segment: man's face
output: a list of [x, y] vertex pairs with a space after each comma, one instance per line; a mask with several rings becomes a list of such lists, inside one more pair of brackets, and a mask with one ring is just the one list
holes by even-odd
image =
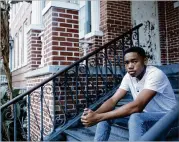
[[145, 58], [139, 55], [138, 53], [134, 52], [129, 52], [131, 53], [127, 53], [124, 58], [125, 67], [127, 71], [132, 77], [136, 77], [143, 71], [144, 67]]

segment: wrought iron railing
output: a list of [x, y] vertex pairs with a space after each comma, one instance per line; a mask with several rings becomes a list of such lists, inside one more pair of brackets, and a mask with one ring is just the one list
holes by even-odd
[[[133, 46], [139, 46], [139, 29], [142, 25], [142, 23], [127, 32], [111, 41], [100, 48], [82, 58], [71, 65], [60, 71], [33, 88], [11, 100], [7, 103], [1, 106], [1, 120], [8, 119], [8, 118], [14, 121], [14, 136], [13, 140], [17, 140], [17, 128], [17, 124], [21, 124], [23, 131], [22, 130], [23, 135], [28, 141], [32, 140], [36, 141], [39, 140], [43, 140], [56, 131], [65, 129], [71, 125], [71, 120], [75, 121], [80, 118], [80, 114], [85, 106], [89, 106], [96, 103], [99, 99], [104, 97], [112, 90], [118, 86], [124, 73], [123, 54], [125, 48], [129, 48]], [[16, 107], [23, 107], [20, 109], [22, 110], [26, 109], [27, 120], [19, 119]], [[24, 109], [24, 105], [20, 106], [18, 102], [24, 99], [28, 100], [26, 101], [28, 106]], [[27, 130], [24, 130], [23, 123], [27, 123], [28, 125]], [[2, 125], [0, 125], [1, 131], [2, 133]], [[1, 139], [2, 141], [2, 134]]]

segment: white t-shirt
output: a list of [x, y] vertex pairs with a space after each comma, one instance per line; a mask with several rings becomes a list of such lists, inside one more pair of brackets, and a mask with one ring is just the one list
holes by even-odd
[[132, 77], [127, 73], [124, 77], [119, 88], [123, 89], [127, 91], [130, 89], [131, 92], [134, 100], [135, 100], [140, 92], [144, 89], [148, 89], [156, 91], [157, 93], [147, 105], [144, 110], [146, 112], [166, 112], [172, 108], [176, 103], [176, 98], [170, 83], [166, 75], [159, 69], [153, 66], [147, 66], [146, 69], [146, 71], [144, 75], [140, 81], [137, 81], [136, 77]]

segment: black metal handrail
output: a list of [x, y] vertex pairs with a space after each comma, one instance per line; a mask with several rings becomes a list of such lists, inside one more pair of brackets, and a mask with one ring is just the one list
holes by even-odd
[[[57, 125], [64, 126], [70, 119], [74, 118], [79, 114], [80, 110], [84, 105], [88, 106], [96, 101], [110, 90], [116, 87], [119, 83], [121, 78], [121, 74], [123, 74], [118, 71], [123, 68], [123, 54], [125, 48], [129, 48], [133, 46], [139, 46], [139, 29], [142, 25], [141, 23], [127, 32], [111, 41], [103, 46], [90, 53], [84, 57], [67, 67], [58, 72], [38, 85], [32, 88], [26, 92], [16, 97], [0, 107], [2, 113], [6, 109], [13, 104], [14, 108], [16, 108], [17, 102], [27, 96], [27, 110], [28, 122], [27, 139], [32, 141], [31, 134], [31, 129], [38, 129], [40, 132], [40, 137], [34, 138], [34, 140], [43, 140], [48, 128], [45, 129], [44, 124], [46, 121], [51, 123], [49, 127], [53, 127], [53, 129], [48, 131], [54, 131]], [[16, 140], [16, 127], [14, 133], [14, 140]], [[14, 121], [14, 126], [16, 126], [16, 118], [14, 117]], [[61, 107], [55, 110], [55, 106]], [[52, 103], [48, 103], [50, 99]], [[14, 115], [16, 115], [16, 111], [14, 111]], [[43, 118], [48, 115], [48, 118]], [[30, 126], [33, 124], [34, 128]], [[38, 108], [37, 104], [40, 103]], [[31, 116], [33, 115], [33, 121]], [[57, 97], [59, 99], [57, 102]], [[43, 114], [46, 113], [46, 115]]]

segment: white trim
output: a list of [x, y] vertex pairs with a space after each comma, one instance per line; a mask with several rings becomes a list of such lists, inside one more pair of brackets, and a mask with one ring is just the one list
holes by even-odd
[[84, 36], [80, 36], [79, 39], [85, 38], [86, 39], [87, 39], [94, 36], [103, 36], [103, 32], [101, 31], [93, 31], [95, 32], [91, 32], [87, 34]]
[[79, 4], [70, 3], [57, 1], [52, 1], [48, 2], [48, 3], [42, 11], [42, 15], [43, 15], [52, 7], [59, 7], [68, 9], [79, 10]]
[[91, 31], [99, 31], [100, 29], [99, 25], [100, 27], [100, 0], [92, 0], [91, 3]]
[[30, 71], [25, 74], [25, 78], [36, 77], [36, 76], [40, 76], [48, 74], [50, 74], [58, 72], [66, 67], [67, 66], [58, 66], [54, 65], [51, 65], [44, 67], [31, 71]]
[[[12, 18], [12, 22], [13, 24], [15, 20], [16, 21], [18, 17], [16, 17], [22, 15], [18, 13], [20, 12], [20, 10], [22, 6], [21, 4], [18, 8], [18, 10], [17, 8], [15, 13], [14, 10], [12, 10], [12, 14], [13, 14]], [[16, 5], [16, 8], [18, 3], [15, 4], [11, 4], [12, 8], [12, 9], [15, 8]], [[11, 1], [12, 1], [13, 0], [11, 0]], [[23, 3], [23, 2], [22, 1], [22, 3]]]
[[32, 24], [28, 27], [27, 32], [27, 33], [31, 30], [44, 30], [44, 26], [42, 24], [36, 25]]

